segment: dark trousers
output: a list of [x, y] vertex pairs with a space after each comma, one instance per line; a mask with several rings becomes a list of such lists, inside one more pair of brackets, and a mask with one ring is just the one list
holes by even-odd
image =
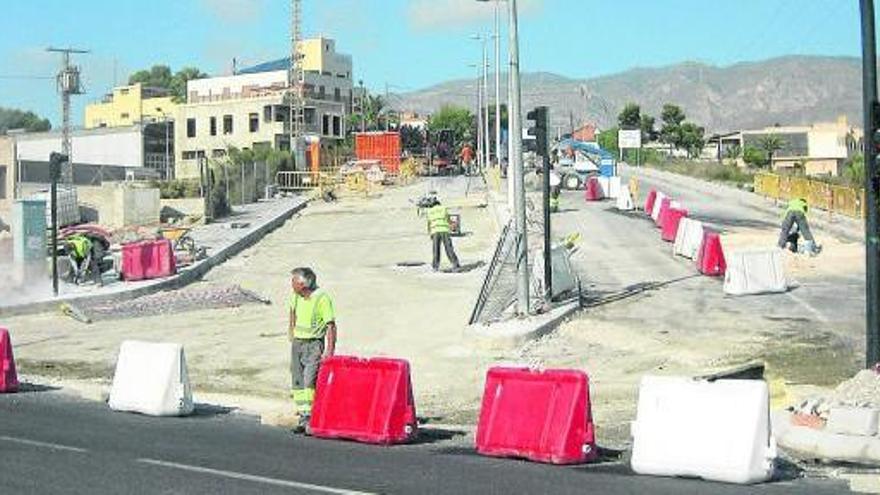
[[435, 271], [439, 268], [440, 262], [440, 253], [441, 243], [443, 244], [447, 256], [453, 267], [457, 269], [460, 265], [453, 246], [449, 233], [431, 234], [433, 249], [432, 267]]
[[790, 234], [792, 233], [792, 227], [796, 227], [798, 233], [807, 241], [814, 242], [806, 217], [802, 212], [796, 211], [789, 211], [786, 215], [783, 221], [780, 232], [778, 242], [778, 246], [781, 248], [785, 248], [787, 242]]

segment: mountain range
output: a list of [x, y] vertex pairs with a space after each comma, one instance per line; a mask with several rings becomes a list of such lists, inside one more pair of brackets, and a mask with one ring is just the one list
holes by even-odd
[[[585, 79], [575, 79], [552, 73], [522, 73], [521, 80], [523, 110], [544, 104], [550, 108], [551, 125], [564, 131], [590, 121], [604, 128], [615, 125], [618, 113], [629, 102], [640, 104], [643, 113], [656, 117], [659, 126], [661, 108], [668, 102], [683, 108], [688, 119], [706, 128], [708, 132], [722, 132], [776, 125], [796, 125], [832, 121], [845, 114], [851, 124], [861, 127], [862, 117], [861, 89], [861, 59], [852, 57], [812, 56], [783, 56], [758, 62], [745, 62], [723, 67], [691, 62], [656, 68], [636, 68], [615, 74]], [[391, 95], [387, 102], [392, 109], [430, 113], [447, 104], [476, 107], [476, 79], [447, 81], [418, 91]], [[503, 72], [501, 92], [505, 96], [507, 89], [507, 74]], [[494, 75], [490, 75], [490, 101], [494, 101]]]

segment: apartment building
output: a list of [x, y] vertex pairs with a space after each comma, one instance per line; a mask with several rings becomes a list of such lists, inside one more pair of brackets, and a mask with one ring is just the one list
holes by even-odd
[[[178, 178], [195, 178], [199, 176], [199, 161], [201, 157], [218, 159], [224, 157], [228, 148], [253, 149], [264, 147], [281, 150], [290, 150], [289, 136], [290, 112], [285, 97], [287, 86], [289, 59], [281, 59], [245, 69], [235, 74], [189, 81], [187, 85], [187, 103], [179, 106], [175, 121], [176, 174]], [[318, 139], [324, 149], [344, 139], [346, 132], [346, 116], [351, 112], [352, 98], [352, 65], [350, 56], [335, 53], [335, 41], [325, 38], [317, 38], [303, 41], [305, 85], [304, 133], [313, 139]]]
[[148, 121], [155, 122], [172, 119], [177, 107], [167, 89], [146, 87], [138, 83], [136, 84], [116, 87], [99, 102], [88, 104], [85, 109], [85, 120], [84, 125], [86, 129], [106, 127], [126, 127]]

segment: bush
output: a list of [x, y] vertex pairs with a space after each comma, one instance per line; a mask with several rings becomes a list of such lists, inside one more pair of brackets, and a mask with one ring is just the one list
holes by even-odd
[[160, 197], [163, 199], [197, 198], [201, 196], [199, 181], [195, 179], [177, 179], [166, 181], [154, 181], [151, 185], [160, 189]]
[[645, 162], [648, 166], [679, 174], [693, 177], [708, 181], [738, 184], [751, 184], [754, 179], [754, 175], [750, 170], [741, 168], [735, 165], [731, 165], [714, 162], [670, 161], [664, 165], [660, 165], [650, 162]]

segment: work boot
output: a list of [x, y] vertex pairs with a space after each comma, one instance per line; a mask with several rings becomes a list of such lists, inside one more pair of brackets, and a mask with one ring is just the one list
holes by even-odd
[[310, 420], [310, 415], [300, 414], [297, 423], [294, 427], [292, 431], [296, 434], [303, 434], [308, 436], [311, 435]]

